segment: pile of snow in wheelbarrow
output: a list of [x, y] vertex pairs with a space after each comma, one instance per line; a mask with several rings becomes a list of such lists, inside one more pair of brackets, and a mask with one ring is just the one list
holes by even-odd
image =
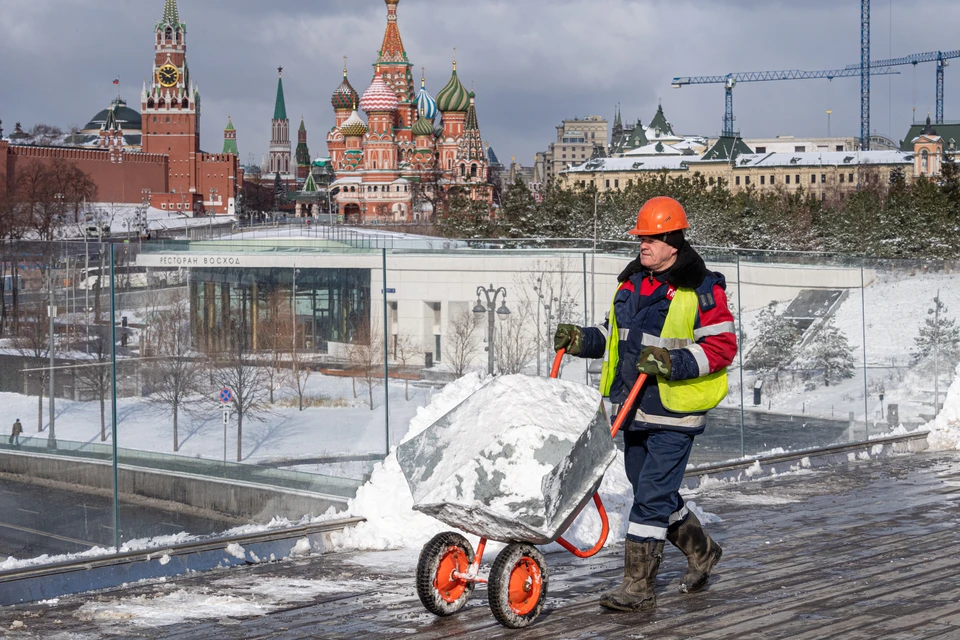
[[[384, 461], [376, 466], [369, 482], [361, 487], [345, 513], [336, 514], [336, 518], [350, 515], [363, 516], [367, 521], [333, 536], [337, 549], [377, 550], [400, 549], [419, 550], [433, 535], [451, 529], [448, 525], [413, 509], [414, 500], [394, 451]], [[548, 468], [538, 462], [531, 452], [541, 449], [550, 435], [532, 426], [528, 429], [515, 429], [508, 436], [511, 440], [493, 446], [507, 445], [490, 468], [498, 472], [497, 484], [500, 502], [522, 502], [529, 499], [528, 489], [539, 486], [539, 480]], [[490, 381], [476, 374], [469, 374], [446, 386], [427, 406], [420, 408], [410, 424], [404, 442], [413, 439]], [[622, 541], [628, 523], [626, 519], [632, 500], [632, 489], [623, 472], [622, 453], [618, 453], [604, 476], [599, 490], [608, 513], [611, 531], [608, 545]], [[537, 406], [538, 399], [513, 395], [504, 398], [505, 404], [494, 407], [495, 411], [514, 410], [538, 414], [553, 424], [567, 424], [582, 420], [584, 410], [583, 401], [557, 406]], [[569, 541], [582, 546], [591, 546], [599, 539], [601, 524], [595, 509], [589, 504], [562, 535]], [[477, 424], [473, 438], [483, 440], [483, 424]], [[458, 488], [473, 490], [479, 485], [468, 482]], [[448, 484], [445, 489], [455, 493], [458, 485]], [[532, 416], [534, 425], [543, 418]], [[469, 433], [462, 433], [463, 438], [471, 437]], [[554, 544], [545, 548], [560, 548]]]

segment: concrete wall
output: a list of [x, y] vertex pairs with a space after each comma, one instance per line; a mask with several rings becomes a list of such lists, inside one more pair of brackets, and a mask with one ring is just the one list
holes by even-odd
[[[435, 352], [438, 329], [444, 352], [449, 344], [450, 324], [459, 309], [473, 310], [477, 297], [477, 286], [507, 289], [506, 305], [515, 313], [526, 305], [531, 318], [527, 323], [533, 331], [539, 294], [533, 289], [538, 279], [558, 290], [561, 282], [567, 295], [576, 301], [577, 308], [552, 321], [583, 323], [584, 292], [592, 312], [587, 319], [597, 321], [604, 319], [617, 284], [617, 276], [631, 259], [630, 255], [598, 254], [595, 260], [587, 253], [584, 275], [584, 253], [523, 253], [504, 251], [500, 252], [416, 253], [387, 253], [387, 303], [396, 306], [396, 315], [391, 311], [389, 332], [422, 338], [424, 351]], [[821, 288], [857, 290], [861, 285], [861, 270], [857, 267], [821, 265], [815, 266], [742, 260], [738, 269], [736, 262], [710, 260], [708, 255], [707, 267], [725, 274], [731, 307], [739, 303], [744, 311], [759, 309], [771, 302], [792, 300], [802, 289]], [[355, 254], [210, 253], [196, 252], [167, 255], [161, 253], [139, 254], [137, 265], [153, 267], [183, 267], [216, 265], [244, 269], [270, 268], [329, 269], [366, 268], [371, 270], [371, 324], [378, 329], [383, 326], [383, 284], [382, 257], [379, 253]], [[868, 269], [862, 275], [868, 287], [877, 275]], [[483, 321], [477, 331], [481, 344], [488, 334]], [[545, 311], [541, 309], [541, 327], [546, 325]], [[339, 355], [336, 345], [331, 344], [331, 355]], [[439, 319], [432, 306], [439, 302]], [[478, 358], [485, 345], [480, 344]]]
[[[170, 511], [178, 511], [184, 506], [255, 524], [265, 524], [276, 516], [296, 521], [305, 515], [320, 515], [332, 506], [339, 510], [346, 508], [346, 500], [337, 496], [328, 496], [248, 484], [240, 484], [197, 476], [179, 475], [153, 470], [120, 466], [119, 474], [121, 501], [147, 499], [168, 502]], [[0, 457], [0, 473], [14, 474], [23, 482], [37, 481], [59, 483], [73, 490], [100, 492], [113, 490], [113, 471], [111, 463], [65, 459], [59, 456], [1, 452]]]

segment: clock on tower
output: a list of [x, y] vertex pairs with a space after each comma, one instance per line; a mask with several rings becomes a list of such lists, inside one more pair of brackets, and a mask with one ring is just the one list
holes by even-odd
[[168, 88], [176, 85], [180, 78], [179, 70], [174, 65], [167, 63], [160, 67], [157, 74], [158, 83], [163, 87]]

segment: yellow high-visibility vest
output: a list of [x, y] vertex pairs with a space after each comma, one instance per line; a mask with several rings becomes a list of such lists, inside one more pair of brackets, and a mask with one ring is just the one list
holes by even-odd
[[[680, 413], [705, 411], [714, 408], [724, 399], [728, 392], [727, 368], [714, 373], [688, 380], [670, 381], [659, 375], [657, 379], [661, 402], [666, 409]], [[680, 348], [695, 343], [694, 326], [699, 311], [697, 294], [692, 288], [677, 289], [671, 302], [658, 344], [643, 346], [663, 346], [667, 348]], [[614, 306], [612, 302], [608, 320], [609, 329], [606, 352], [601, 375], [600, 392], [607, 398], [616, 373], [619, 356], [619, 333]]]

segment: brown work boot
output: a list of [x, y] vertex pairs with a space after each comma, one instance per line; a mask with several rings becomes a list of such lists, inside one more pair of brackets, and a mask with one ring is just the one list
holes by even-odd
[[637, 542], [627, 538], [625, 546], [624, 581], [619, 587], [604, 594], [600, 600], [600, 605], [608, 609], [620, 611], [634, 611], [656, 607], [655, 580], [662, 558], [664, 541], [653, 541]]
[[722, 549], [704, 530], [696, 515], [691, 511], [683, 521], [668, 528], [667, 539], [687, 556], [688, 564], [688, 570], [681, 580], [679, 587], [681, 593], [692, 593], [700, 590], [707, 584], [712, 570], [719, 561], [722, 554]]

